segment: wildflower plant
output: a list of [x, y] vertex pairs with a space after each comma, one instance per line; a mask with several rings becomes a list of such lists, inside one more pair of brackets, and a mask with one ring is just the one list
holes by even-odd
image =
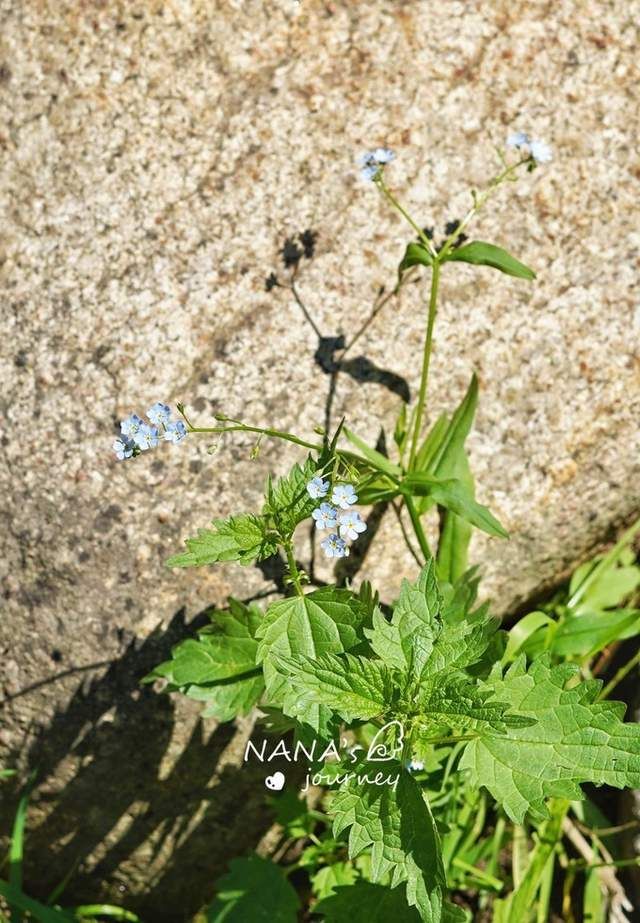
[[[216, 414], [214, 425], [195, 425], [179, 403], [180, 421], [172, 421], [166, 404], [150, 407], [147, 424], [134, 414], [124, 421], [114, 450], [125, 461], [164, 441], [240, 432], [294, 443], [302, 455], [285, 476], [267, 481], [262, 508], [213, 520], [168, 561], [170, 567], [190, 568], [232, 562], [247, 566], [280, 554], [286, 563], [286, 594], [264, 607], [232, 600], [197, 637], [184, 640], [147, 678], [206, 704], [205, 715], [224, 722], [258, 709], [264, 723], [302, 742], [351, 740], [349, 756], [310, 765], [334, 778], [316, 815], [290, 792], [276, 802], [305, 818], [292, 828], [308, 844], [299, 861], [311, 877], [312, 911], [327, 920], [363, 919], [384, 908], [382, 919], [461, 922], [489, 906], [495, 920], [521, 923], [534, 913], [547, 920], [552, 884], [565, 832], [586, 813], [583, 785], [640, 786], [640, 727], [623, 722], [624, 705], [608, 700], [617, 682], [603, 686], [595, 676], [595, 659], [609, 643], [639, 633], [640, 615], [633, 607], [607, 631], [586, 599], [618, 567], [632, 536], [627, 536], [603, 570], [600, 564], [581, 574], [566, 605], [529, 615], [507, 632], [477, 599], [478, 575], [468, 564], [469, 541], [474, 527], [502, 542], [508, 534], [490, 510], [477, 501], [465, 442], [473, 424], [479, 385], [474, 374], [457, 408], [428, 422], [427, 396], [440, 278], [461, 263], [497, 270], [530, 285], [535, 273], [500, 246], [466, 236], [487, 200], [522, 170], [531, 171], [552, 158], [548, 146], [519, 131], [510, 136], [498, 172], [482, 191], [473, 191], [470, 208], [460, 221], [450, 223], [440, 244], [405, 209], [387, 183], [386, 173], [395, 156], [386, 148], [376, 148], [359, 158], [360, 173], [404, 219], [413, 233], [399, 262], [395, 294], [423, 272], [428, 280], [420, 383], [414, 404], [401, 406], [395, 426], [393, 457], [367, 443], [343, 420], [332, 433], [320, 428], [310, 438]], [[393, 505], [407, 528], [403, 534], [420, 567], [416, 579], [404, 579], [396, 602], [385, 606], [372, 586], [314, 586], [293, 552], [296, 532], [310, 523], [327, 559], [347, 557], [367, 530], [366, 508], [385, 502]], [[298, 900], [289, 882], [257, 858], [235, 861], [208, 919], [223, 919], [239, 893], [263, 906], [266, 895], [255, 893], [254, 876], [280, 896], [281, 920], [295, 920]], [[385, 753], [384, 770], [398, 777], [394, 785], [376, 786], [366, 780], [367, 756]], [[289, 242], [283, 256], [296, 271], [302, 256], [312, 256], [315, 238]], [[601, 907], [615, 899], [598, 878], [588, 894], [601, 894]], [[438, 522], [438, 544], [432, 549], [425, 524], [430, 517]], [[607, 856], [603, 846], [594, 848], [586, 874]], [[511, 848], [514, 870], [504, 869], [501, 854]], [[282, 285], [272, 272], [267, 289]]]

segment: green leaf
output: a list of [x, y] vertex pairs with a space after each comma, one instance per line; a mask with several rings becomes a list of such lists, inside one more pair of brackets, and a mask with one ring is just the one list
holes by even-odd
[[171, 660], [162, 664], [151, 673], [147, 680], [161, 676], [177, 686], [207, 683], [242, 675], [255, 670], [258, 644], [254, 637], [262, 619], [262, 612], [256, 606], [247, 606], [236, 600], [230, 599], [228, 612], [214, 611], [211, 616], [213, 624], [199, 632], [197, 639], [188, 639], [173, 647]]
[[536, 277], [534, 272], [503, 249], [495, 245], [480, 241], [473, 241], [456, 249], [450, 251], [443, 261], [460, 261], [476, 265], [485, 265], [499, 270], [508, 275], [532, 281]]
[[360, 879], [354, 884], [348, 887], [336, 887], [332, 895], [324, 899], [313, 908], [314, 913], [322, 914], [324, 923], [363, 923], [419, 923], [421, 918], [415, 909], [408, 906], [403, 888], [392, 889]]
[[350, 827], [348, 845], [349, 857], [354, 858], [367, 849], [371, 849], [371, 878], [374, 884], [389, 875], [391, 889], [406, 881], [407, 904], [417, 907], [421, 919], [427, 923], [438, 923], [442, 920], [445, 903], [446, 884], [439, 837], [430, 809], [416, 783], [400, 764], [386, 762], [385, 773], [391, 775], [400, 774], [397, 787], [360, 783], [353, 779], [333, 797], [329, 810], [334, 819], [333, 828], [335, 837]]
[[571, 613], [561, 621], [555, 633], [550, 649], [559, 656], [582, 655], [593, 655], [614, 641], [626, 639], [640, 633], [640, 610], [619, 609], [610, 611]]
[[178, 688], [188, 697], [208, 704], [203, 716], [216, 718], [221, 721], [227, 721], [239, 714], [246, 714], [256, 704], [264, 689], [262, 671], [257, 665], [258, 643], [255, 638], [256, 632], [262, 621], [262, 613], [257, 606], [248, 606], [231, 597], [228, 611], [215, 611], [211, 614], [212, 624], [198, 633], [197, 639], [188, 639], [173, 647], [171, 659], [159, 665], [142, 682], [150, 682], [158, 678], [165, 678], [174, 688]]
[[[640, 568], [636, 565], [619, 566], [618, 561], [613, 560], [609, 567], [599, 570], [595, 577], [589, 584], [580, 602], [573, 610], [578, 613], [611, 608], [619, 606], [640, 584]], [[569, 596], [573, 595], [576, 589], [604, 558], [600, 557], [581, 566], [573, 573], [569, 589]]]
[[402, 481], [401, 489], [403, 493], [413, 496], [427, 496], [432, 498], [438, 505], [450, 510], [488, 534], [499, 537], [508, 538], [508, 534], [488, 509], [475, 501], [469, 491], [459, 479], [450, 479], [442, 480], [422, 472], [408, 473]]
[[454, 413], [450, 421], [431, 462], [429, 472], [440, 478], [444, 478], [456, 475], [460, 458], [463, 453], [466, 439], [471, 429], [477, 406], [478, 396], [478, 380], [474, 372], [467, 390], [460, 404]]
[[77, 918], [73, 912], [49, 907], [25, 895], [20, 888], [14, 887], [7, 882], [0, 880], [0, 896], [4, 898], [10, 906], [19, 911], [27, 912], [40, 923], [73, 923]]
[[[453, 584], [464, 575], [468, 567], [468, 550], [472, 534], [472, 528], [470, 524], [451, 510], [442, 510], [440, 532], [436, 559], [438, 579]], [[458, 460], [453, 467], [452, 474], [458, 478], [469, 492], [470, 496], [474, 498], [475, 487], [468, 460], [464, 448], [460, 447]]]
[[431, 472], [433, 464], [447, 432], [450, 424], [446, 414], [443, 414], [438, 417], [425, 438], [416, 456], [415, 465], [415, 470], [422, 471]]
[[431, 267], [433, 264], [433, 257], [425, 246], [421, 243], [415, 242], [411, 242], [407, 246], [403, 257], [398, 267], [398, 273], [399, 279], [410, 268], [416, 265], [423, 265]]
[[[336, 889], [345, 886], [352, 885], [358, 877], [358, 873], [350, 863], [346, 862], [337, 862], [319, 869], [311, 878], [311, 885], [313, 894], [320, 899], [326, 898], [335, 893]], [[317, 904], [314, 910], [317, 911]]]
[[186, 540], [188, 551], [171, 557], [166, 562], [168, 567], [184, 567], [201, 566], [223, 561], [237, 561], [244, 566], [269, 557], [276, 553], [278, 546], [276, 540], [269, 533], [265, 518], [250, 514], [240, 514], [226, 519], [214, 520], [212, 529], [200, 529], [197, 536]]
[[442, 603], [435, 576], [435, 562], [431, 559], [422, 570], [415, 585], [403, 580], [399, 597], [390, 622], [378, 609], [373, 615], [373, 629], [364, 629], [374, 652], [387, 664], [404, 672], [413, 672], [416, 676], [420, 674], [432, 650], [434, 640], [439, 629], [438, 616]]
[[489, 790], [514, 822], [521, 824], [528, 809], [536, 817], [546, 817], [545, 799], [552, 796], [575, 800], [581, 797], [579, 784], [585, 782], [623, 787], [637, 787], [640, 783], [640, 725], [622, 723], [625, 708], [622, 703], [596, 700], [601, 684], [597, 681], [583, 682], [566, 689], [567, 681], [574, 678], [578, 670], [577, 665], [568, 664], [552, 667], [548, 655], [536, 660], [527, 672], [524, 659], [522, 655], [503, 676], [498, 665], [489, 680], [495, 691], [495, 700], [507, 702], [520, 713], [536, 719], [536, 725], [526, 728], [511, 728], [502, 736], [482, 730], [478, 739], [467, 744], [459, 768], [469, 770], [473, 781]]
[[440, 677], [442, 673], [462, 671], [478, 663], [489, 646], [500, 624], [498, 619], [483, 613], [456, 623], [444, 623], [422, 672], [422, 680]]
[[190, 685], [180, 689], [187, 697], [206, 704], [201, 716], [214, 718], [220, 722], [224, 722], [232, 720], [239, 715], [246, 715], [257, 704], [265, 689], [264, 677], [257, 671], [253, 674], [213, 684], [205, 685]]
[[263, 516], [268, 520], [272, 520], [275, 527], [281, 535], [290, 536], [300, 522], [310, 517], [318, 502], [309, 496], [306, 485], [318, 472], [319, 463], [309, 456], [302, 467], [296, 463], [285, 477], [280, 478], [273, 484], [269, 478], [266, 491], [266, 502], [263, 508]]
[[325, 654], [314, 658], [304, 657], [281, 658], [278, 663], [279, 667], [284, 666], [289, 672], [287, 682], [293, 686], [302, 709], [305, 701], [326, 706], [335, 712], [348, 722], [358, 719], [368, 720], [382, 714], [391, 705], [393, 688], [388, 669], [382, 662], [348, 654], [339, 655]]
[[235, 858], [230, 863], [230, 871], [217, 881], [218, 895], [207, 911], [207, 923], [272, 923], [296, 923], [300, 902], [296, 892], [287, 879], [282, 869], [272, 862], [254, 855], [246, 858]]
[[487, 727], [501, 733], [505, 732], [508, 727], [528, 727], [535, 723], [533, 719], [520, 715], [510, 713], [510, 705], [504, 702], [490, 701], [494, 690], [473, 682], [466, 675], [451, 675], [442, 680], [439, 676], [436, 682], [432, 679], [422, 683], [418, 697], [418, 706], [423, 724], [444, 724], [449, 727], [464, 728], [478, 728]]
[[282, 599], [270, 605], [256, 633], [258, 640], [258, 660], [298, 654], [312, 658], [325, 653], [339, 653], [354, 646], [360, 638], [360, 628], [366, 614], [365, 605], [349, 590], [329, 586], [305, 595]]
[[344, 425], [343, 431], [349, 440], [361, 453], [371, 465], [375, 469], [387, 474], [397, 477], [401, 475], [401, 470], [399, 466], [391, 462], [386, 456], [369, 446], [364, 440], [359, 437]]
[[269, 607], [256, 634], [259, 639], [257, 657], [263, 664], [269, 704], [280, 704], [288, 715], [298, 718], [318, 730], [322, 726], [326, 727], [331, 713], [319, 702], [310, 707], [298, 704], [298, 697], [288, 683], [287, 675], [278, 668], [278, 659], [293, 656], [316, 658], [326, 653], [341, 653], [355, 646], [362, 638], [361, 628], [367, 617], [366, 605], [349, 590], [329, 587], [304, 595], [279, 600]]

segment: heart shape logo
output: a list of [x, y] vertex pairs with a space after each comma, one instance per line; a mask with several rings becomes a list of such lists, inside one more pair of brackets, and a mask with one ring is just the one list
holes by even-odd
[[265, 785], [269, 790], [278, 791], [282, 790], [285, 784], [285, 777], [284, 773], [280, 771], [276, 771], [275, 773], [265, 778]]

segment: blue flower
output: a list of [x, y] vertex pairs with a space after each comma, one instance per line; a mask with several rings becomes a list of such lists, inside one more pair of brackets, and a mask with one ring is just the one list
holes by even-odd
[[334, 487], [331, 498], [332, 503], [343, 510], [347, 510], [349, 507], [357, 502], [358, 498], [355, 492], [353, 485], [349, 484], [339, 484]]
[[359, 513], [354, 510], [350, 510], [339, 515], [339, 534], [344, 539], [356, 540], [359, 534], [364, 532], [367, 528], [366, 524], [362, 519]]
[[135, 443], [139, 449], [143, 451], [157, 446], [159, 439], [159, 433], [157, 428], [143, 423], [133, 437]]
[[163, 435], [164, 440], [168, 441], [175, 444], [179, 443], [187, 434], [186, 424], [180, 420], [173, 422], [169, 422], [166, 424], [165, 431]]
[[307, 483], [306, 488], [309, 494], [312, 499], [321, 499], [327, 495], [329, 488], [329, 482], [323, 480], [320, 476], [316, 476]]
[[135, 445], [133, 441], [127, 438], [124, 439], [118, 438], [113, 442], [113, 450], [120, 461], [133, 456], [135, 448]]
[[327, 558], [332, 558], [333, 557], [340, 558], [345, 557], [349, 555], [349, 549], [345, 541], [338, 536], [337, 534], [333, 533], [328, 538], [321, 542], [321, 546]]
[[528, 153], [530, 158], [537, 164], [549, 163], [552, 159], [552, 148], [545, 142], [538, 139], [532, 139], [526, 132], [517, 131], [510, 134], [507, 139], [507, 146], [515, 148], [519, 150], [524, 149]]
[[147, 415], [151, 423], [158, 425], [166, 425], [170, 422], [171, 414], [171, 410], [169, 406], [160, 402], [156, 402], [147, 412]]
[[519, 149], [530, 144], [530, 138], [527, 133], [520, 131], [516, 131], [509, 134], [506, 143], [508, 147]]
[[373, 156], [378, 163], [382, 165], [390, 163], [395, 158], [395, 154], [392, 150], [385, 148], [378, 148], [373, 151]]
[[541, 140], [532, 140], [530, 143], [529, 148], [531, 156], [537, 164], [544, 164], [550, 162], [552, 159], [552, 149], [547, 143]]
[[325, 502], [320, 505], [320, 507], [312, 512], [312, 516], [315, 521], [317, 528], [322, 530], [329, 529], [335, 529], [337, 526], [337, 510], [330, 504]]
[[129, 437], [133, 437], [140, 429], [144, 425], [144, 421], [140, 417], [135, 414], [131, 414], [128, 418], [121, 422], [120, 426], [122, 434]]
[[358, 163], [361, 169], [361, 175], [365, 181], [372, 181], [378, 173], [381, 167], [391, 162], [395, 157], [394, 152], [386, 148], [378, 148], [372, 151], [364, 152], [358, 156]]

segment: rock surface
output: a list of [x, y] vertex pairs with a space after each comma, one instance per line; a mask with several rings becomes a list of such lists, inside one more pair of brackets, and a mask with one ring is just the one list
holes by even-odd
[[[279, 252], [286, 237], [312, 227], [319, 235], [314, 259], [301, 261], [299, 293], [321, 336], [351, 335], [367, 317], [380, 286], [391, 286], [408, 230], [358, 177], [353, 156], [364, 148], [387, 143], [399, 154], [387, 178], [421, 222], [441, 227], [467, 209], [469, 185], [479, 186], [495, 172], [494, 148], [513, 127], [528, 129], [553, 143], [555, 162], [500, 192], [476, 224], [478, 237], [504, 245], [539, 272], [534, 285], [464, 266], [445, 274], [432, 373], [432, 413], [458, 402], [474, 369], [481, 380], [481, 405], [470, 443], [479, 494], [513, 534], [510, 543], [478, 542], [475, 551], [497, 610], [504, 613], [556, 579], [639, 512], [638, 220], [638, 2], [531, 2], [360, 2], [332, 0], [215, 2], [0, 0], [0, 77], [2, 356], [3, 615], [0, 634], [6, 701], [1, 764], [40, 765], [40, 785], [33, 798], [29, 887], [41, 896], [79, 860], [69, 899], [121, 898], [160, 921], [186, 919], [234, 852], [252, 848], [266, 824], [259, 779], [235, 770], [247, 728], [202, 730], [193, 709], [137, 688], [138, 679], [165, 654], [197, 612], [231, 592], [243, 598], [274, 588], [270, 575], [234, 566], [171, 574], [162, 561], [210, 517], [256, 506], [267, 470], [282, 473], [298, 453], [267, 441], [254, 462], [247, 437], [230, 438], [211, 456], [205, 438], [156, 450], [129, 464], [116, 463], [109, 449], [117, 420], [158, 400], [183, 401], [204, 425], [218, 411], [308, 434], [325, 418], [329, 379], [314, 359], [319, 339], [288, 290], [265, 291], [264, 279], [273, 268], [284, 279]], [[338, 374], [332, 412], [368, 439], [391, 427], [404, 389], [418, 387], [424, 287], [411, 286], [379, 315], [355, 347], [347, 373]], [[388, 598], [415, 566], [402, 547], [397, 522], [387, 515], [362, 567]], [[6, 824], [16, 801], [7, 797], [2, 813]]]

